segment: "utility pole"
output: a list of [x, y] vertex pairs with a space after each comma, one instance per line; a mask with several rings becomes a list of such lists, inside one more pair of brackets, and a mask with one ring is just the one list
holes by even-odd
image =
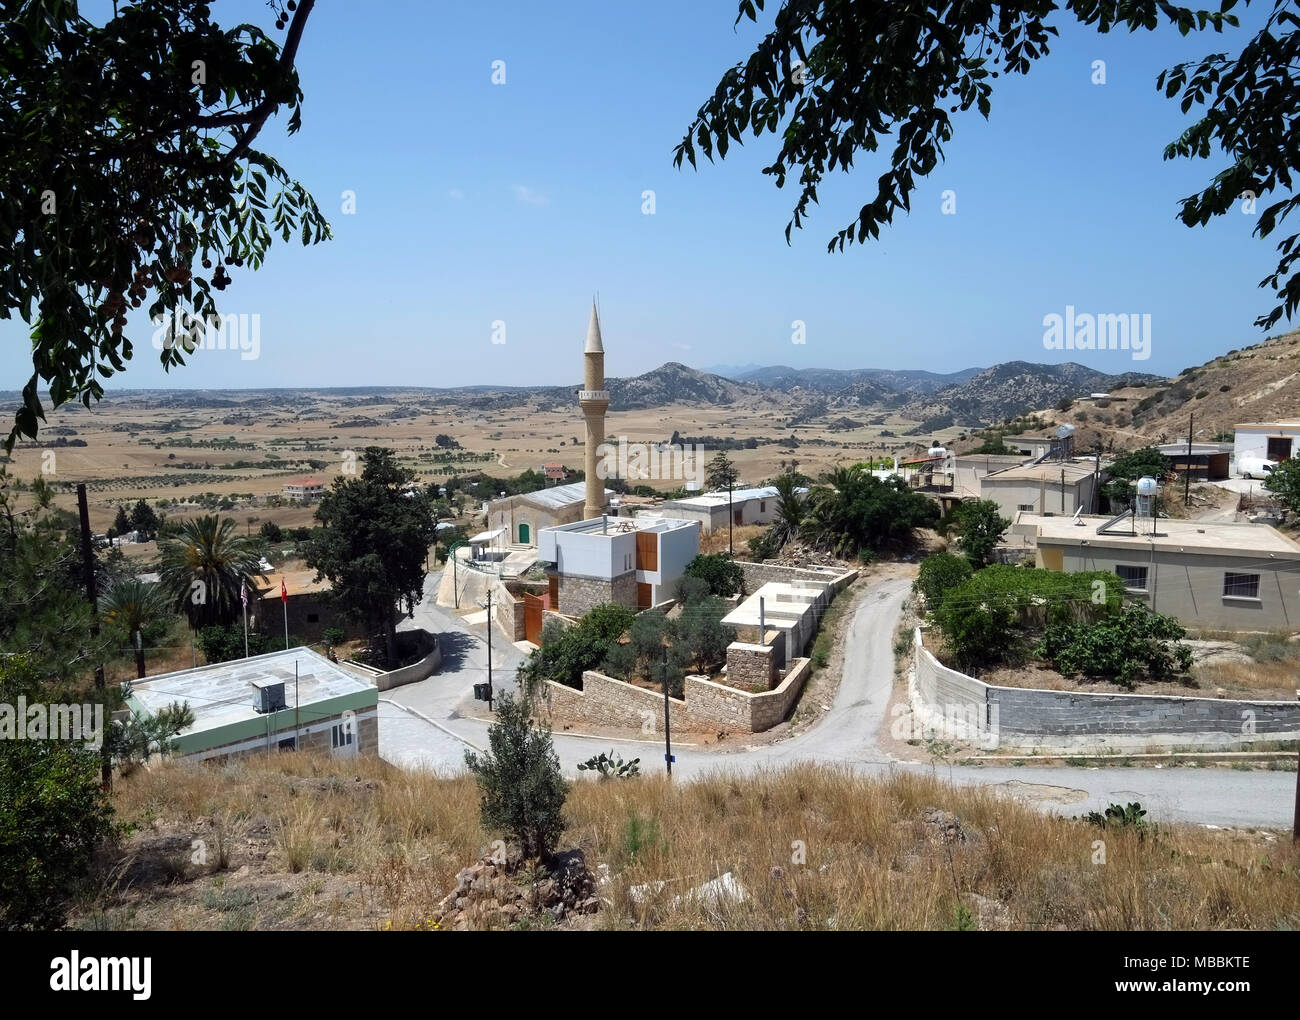
[[492, 655], [492, 608], [491, 589], [489, 586], [487, 594], [487, 666], [488, 700], [489, 712], [493, 711]]
[[[668, 779], [672, 779], [672, 725], [671, 718], [668, 714], [668, 644], [663, 649], [663, 762], [668, 768]], [[1300, 799], [1300, 792], [1295, 796]], [[1300, 790], [1299, 785], [1296, 790]]]
[[[88, 510], [87, 490], [84, 483], [78, 483], [77, 490], [83, 570], [87, 596], [91, 609], [91, 637], [97, 637], [99, 633], [95, 571], [95, 565]], [[112, 773], [106, 743], [102, 752], [101, 769], [101, 784], [106, 790], [111, 788]], [[94, 668], [94, 682], [96, 690], [102, 695], [107, 693], [104, 669], [101, 662]]]
[[734, 481], [729, 474], [728, 479], [728, 492], [729, 498], [728, 502], [729, 534], [729, 556], [734, 559], [733, 532], [734, 511], [732, 494]]
[[1186, 507], [1189, 498], [1192, 450], [1194, 413], [1190, 413], [1189, 416], [1187, 455], [1185, 466], [1185, 489], [1184, 502]]

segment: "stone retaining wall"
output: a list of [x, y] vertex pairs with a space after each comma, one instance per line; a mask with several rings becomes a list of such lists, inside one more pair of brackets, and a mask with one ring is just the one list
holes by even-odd
[[1256, 743], [1300, 740], [1300, 702], [1239, 700], [1163, 695], [1104, 694], [993, 686], [942, 665], [924, 646], [920, 628], [915, 631], [911, 702], [918, 726], [911, 730], [930, 729], [943, 735], [976, 743], [985, 748], [1032, 748], [1042, 750], [1155, 750], [1181, 748], [1208, 750], [1245, 749]]
[[[810, 660], [798, 659], [776, 687], [755, 694], [699, 677], [687, 676], [684, 686], [684, 699], [669, 698], [670, 723], [674, 730], [715, 731], [720, 728], [741, 732], [759, 732], [777, 725], [789, 714], [809, 674]], [[664, 704], [663, 693], [640, 687], [589, 670], [583, 674], [583, 691], [547, 681], [544, 703], [552, 726], [558, 721], [594, 727], [641, 730], [656, 733], [662, 730]]]

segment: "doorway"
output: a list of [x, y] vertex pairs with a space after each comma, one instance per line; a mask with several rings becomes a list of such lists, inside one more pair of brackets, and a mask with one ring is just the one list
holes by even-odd
[[530, 541], [530, 526], [526, 523], [521, 523], [519, 526], [519, 543], [527, 545]]

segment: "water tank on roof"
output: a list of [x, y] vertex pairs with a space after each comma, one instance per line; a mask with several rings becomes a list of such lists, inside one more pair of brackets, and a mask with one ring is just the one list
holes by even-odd
[[948, 449], [940, 445], [936, 445], [928, 448], [927, 455], [930, 457], [946, 457], [948, 453]]
[[1138, 480], [1136, 487], [1136, 498], [1135, 515], [1139, 517], [1147, 517], [1154, 518], [1156, 514], [1156, 497], [1158, 490], [1158, 484], [1156, 479], [1148, 475]]

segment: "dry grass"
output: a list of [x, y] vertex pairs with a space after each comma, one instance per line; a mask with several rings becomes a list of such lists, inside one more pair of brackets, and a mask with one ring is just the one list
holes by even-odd
[[[767, 530], [767, 526], [759, 525], [733, 526], [731, 533], [731, 543], [734, 548], [737, 558], [749, 559], [748, 543], [750, 538], [757, 537]], [[700, 554], [726, 553], [729, 548], [729, 531], [725, 526], [707, 533], [702, 533], [700, 541]]]
[[[607, 928], [950, 928], [963, 926], [1072, 929], [1293, 928], [1300, 926], [1300, 856], [1287, 839], [1268, 834], [1162, 826], [1157, 833], [1098, 829], [1081, 821], [1050, 818], [985, 790], [958, 790], [930, 778], [863, 779], [833, 768], [805, 766], [738, 779], [720, 775], [688, 784], [655, 778], [577, 782], [569, 798], [564, 845], [583, 848], [590, 865], [609, 865], [601, 913], [576, 923]], [[460, 869], [488, 850], [494, 835], [480, 829], [473, 780], [398, 772], [375, 759], [342, 762], [300, 753], [221, 767], [170, 765], [122, 781], [114, 795], [120, 816], [141, 823], [122, 851], [105, 864], [114, 881], [73, 915], [80, 925], [107, 928], [419, 928]], [[732, 872], [750, 894], [744, 903], [705, 903], [675, 898], [726, 872]], [[946, 841], [943, 828], [926, 820], [935, 808], [956, 815], [963, 839]], [[662, 880], [663, 891], [637, 903], [628, 890]], [[191, 861], [194, 840], [210, 845], [206, 865]], [[1105, 863], [1094, 863], [1099, 839], [1105, 842]]]

